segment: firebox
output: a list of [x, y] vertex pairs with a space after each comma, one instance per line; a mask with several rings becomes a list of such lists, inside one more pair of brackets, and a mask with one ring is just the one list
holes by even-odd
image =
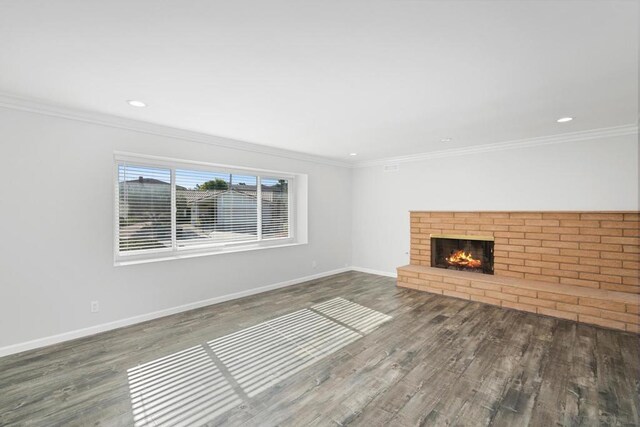
[[493, 237], [474, 236], [466, 235], [435, 235], [431, 234], [431, 266], [433, 267], [489, 274], [494, 274], [494, 244]]

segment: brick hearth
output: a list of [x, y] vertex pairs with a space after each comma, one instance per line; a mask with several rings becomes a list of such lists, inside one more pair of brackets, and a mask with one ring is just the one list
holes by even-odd
[[[485, 303], [619, 329], [638, 332], [640, 295], [640, 213], [636, 212], [411, 212], [411, 265], [398, 268], [398, 286], [422, 290]], [[431, 268], [430, 234], [446, 234], [490, 236], [495, 240], [495, 276]]]

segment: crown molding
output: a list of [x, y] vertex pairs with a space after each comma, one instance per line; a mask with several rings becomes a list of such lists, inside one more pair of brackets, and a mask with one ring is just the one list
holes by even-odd
[[0, 92], [0, 107], [62, 118], [109, 127], [210, 145], [228, 149], [243, 151], [314, 163], [346, 168], [357, 168], [414, 162], [432, 159], [538, 146], [638, 134], [638, 126], [634, 124], [517, 140], [421, 153], [403, 156], [383, 158], [368, 161], [348, 162], [315, 155], [206, 134], [113, 115], [76, 109], [33, 99]]
[[638, 134], [638, 125], [624, 125], [619, 126], [559, 134], [555, 135], [487, 144], [477, 146], [435, 151], [404, 156], [384, 158], [375, 160], [358, 162], [352, 166], [358, 168], [422, 161], [424, 160], [458, 156], [488, 152], [523, 148], [582, 141]]
[[8, 94], [0, 92], [0, 107], [67, 119], [104, 126], [187, 141], [216, 146], [224, 148], [280, 157], [290, 159], [339, 167], [352, 168], [353, 163], [336, 160], [324, 157], [237, 140], [152, 123], [143, 121], [125, 118], [104, 113], [86, 111], [48, 103], [44, 101]]

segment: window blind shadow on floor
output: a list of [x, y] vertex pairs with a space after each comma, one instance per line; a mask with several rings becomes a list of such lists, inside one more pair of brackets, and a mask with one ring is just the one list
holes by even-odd
[[129, 389], [135, 426], [140, 427], [160, 425], [174, 426], [185, 425], [200, 425], [211, 421], [295, 374], [361, 338], [393, 318], [385, 314], [341, 298], [335, 298], [319, 304], [293, 312], [141, 365], [128, 370]]

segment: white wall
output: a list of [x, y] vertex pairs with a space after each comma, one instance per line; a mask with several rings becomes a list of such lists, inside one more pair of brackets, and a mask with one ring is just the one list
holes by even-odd
[[[346, 168], [238, 150], [27, 112], [0, 108], [0, 180], [2, 184], [0, 234], [3, 240], [0, 250], [0, 348], [58, 334], [99, 325], [199, 301], [245, 291], [346, 267], [351, 261], [350, 187], [351, 171]], [[113, 266], [113, 151], [123, 151], [201, 161], [308, 174], [309, 244], [298, 246], [117, 267]], [[100, 313], [90, 314], [90, 300], [100, 301]], [[312, 260], [317, 261], [317, 268], [312, 268]]]
[[[0, 249], [0, 353], [23, 347], [20, 343], [89, 328], [209, 299], [255, 290], [261, 287], [320, 274], [353, 265], [360, 268], [393, 273], [398, 266], [408, 263], [409, 231], [409, 210], [638, 210], [638, 146], [637, 135], [499, 151], [403, 163], [398, 172], [383, 172], [382, 166], [351, 169], [189, 141], [0, 107], [0, 177], [2, 184], [0, 233], [4, 242]], [[113, 151], [121, 151], [308, 174], [309, 245], [117, 267], [113, 267]], [[100, 300], [100, 313], [91, 314], [89, 301]]]
[[393, 273], [396, 267], [409, 263], [409, 210], [638, 210], [638, 140], [636, 134], [602, 140], [592, 140], [440, 158], [399, 164], [399, 172], [384, 172], [382, 165], [355, 169], [353, 177], [353, 264], [359, 267]]

